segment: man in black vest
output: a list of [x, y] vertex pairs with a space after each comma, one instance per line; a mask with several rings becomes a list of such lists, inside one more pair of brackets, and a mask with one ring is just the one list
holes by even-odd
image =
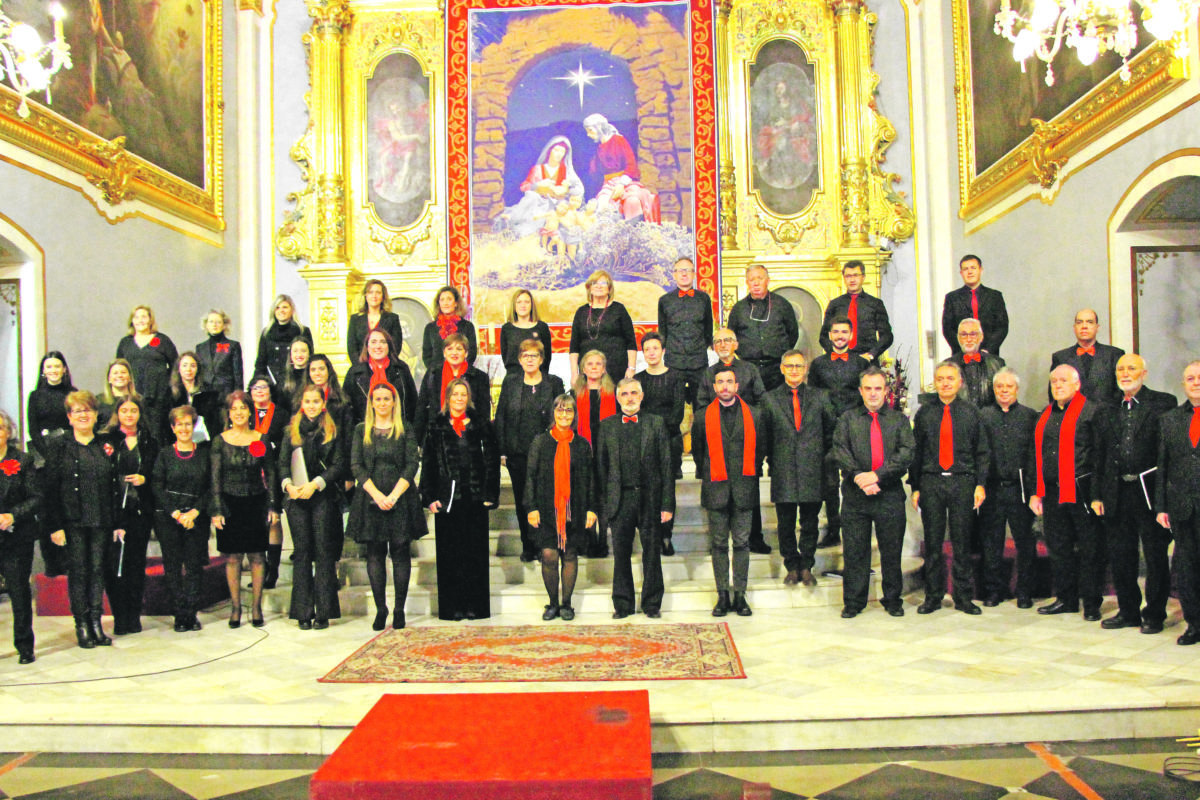
[[993, 377], [1005, 364], [1004, 360], [990, 353], [980, 351], [980, 346], [985, 336], [979, 321], [969, 317], [959, 322], [958, 339], [961, 351], [949, 360], [959, 366], [963, 379], [964, 392], [967, 400], [977, 408], [981, 409], [994, 403], [993, 384]]
[[670, 369], [678, 371], [685, 382], [685, 401], [695, 409], [697, 389], [704, 384], [704, 372], [708, 364], [707, 351], [713, 330], [712, 301], [708, 294], [695, 288], [696, 270], [693, 261], [688, 258], [680, 258], [674, 263], [673, 274], [677, 288], [663, 294], [658, 301], [658, 331], [664, 339], [665, 362]]
[[[835, 421], [826, 391], [805, 384], [807, 365], [803, 352], [792, 349], [783, 355], [781, 367], [785, 383], [766, 394], [761, 405], [765, 454], [770, 464], [771, 499], [776, 507], [780, 551], [787, 569], [783, 584], [811, 587], [817, 584], [812, 572], [818, 535], [818, 517], [825, 483], [824, 468], [832, 437]], [[796, 535], [797, 514], [799, 514], [800, 532], [799, 547]]]
[[1155, 507], [1159, 524], [1170, 531], [1175, 541], [1174, 566], [1186, 630], [1177, 640], [1177, 644], [1187, 646], [1200, 642], [1200, 360], [1188, 364], [1183, 371], [1183, 386], [1186, 399], [1181, 406], [1164, 415], [1160, 421], [1160, 433]]
[[658, 527], [672, 519], [675, 508], [675, 488], [670, 461], [670, 451], [664, 422], [656, 415], [640, 413], [643, 392], [639, 381], [626, 377], [617, 385], [617, 398], [622, 414], [610, 416], [601, 422], [597, 450], [598, 483], [603, 500], [601, 524], [610, 527], [612, 532], [614, 568], [612, 593], [615, 619], [626, 618], [635, 612], [635, 598], [631, 561], [635, 529], [640, 536], [643, 576], [641, 609], [650, 618], [660, 617], [664, 586], [661, 565], [661, 540]]
[[1098, 404], [1117, 404], [1122, 396], [1115, 379], [1116, 361], [1125, 353], [1122, 349], [1097, 342], [1099, 326], [1097, 313], [1091, 309], [1082, 309], [1076, 313], [1074, 320], [1074, 332], [1077, 340], [1076, 345], [1053, 353], [1052, 357], [1051, 370], [1062, 364], [1071, 365], [1079, 375], [1082, 392], [1087, 399]]
[[[711, 555], [718, 600], [712, 612], [714, 616], [725, 616], [732, 608], [738, 615], [748, 616], [753, 613], [746, 600], [750, 554], [749, 541], [752, 515], [759, 505], [758, 446], [760, 442], [758, 412], [739, 397], [736, 375], [731, 367], [722, 367], [716, 372], [713, 389], [716, 399], [705, 408], [699, 409], [693, 431], [693, 451], [697, 453], [698, 472], [701, 479], [701, 506], [706, 510]], [[733, 599], [729, 598], [730, 578], [729, 546], [731, 537], [733, 554]]]
[[790, 302], [780, 295], [769, 290], [769, 276], [766, 268], [760, 265], [752, 265], [744, 272], [748, 295], [733, 305], [726, 324], [739, 338], [742, 358], [752, 363], [759, 369], [765, 387], [768, 391], [782, 382], [779, 365], [784, 352], [795, 347], [799, 336], [799, 324]]
[[[1114, 586], [1118, 602], [1118, 613], [1100, 624], [1105, 629], [1137, 627], [1145, 634], [1161, 633], [1170, 591], [1169, 551], [1171, 534], [1156, 523], [1153, 509], [1161, 416], [1175, 408], [1177, 403], [1175, 396], [1143, 386], [1147, 370], [1140, 354], [1125, 354], [1117, 361], [1116, 378], [1123, 397], [1121, 403], [1109, 408], [1109, 421], [1106, 427], [1106, 458], [1101, 470], [1101, 502], [1097, 510], [1103, 521]], [[1146, 560], [1145, 609], [1139, 583], [1139, 540]]]
[[842, 270], [846, 293], [830, 301], [826, 308], [819, 339], [821, 346], [828, 352], [833, 349], [829, 334], [833, 318], [844, 317], [850, 320], [852, 329], [849, 351], [878, 366], [880, 356], [891, 346], [894, 337], [885, 305], [881, 300], [866, 293], [862, 288], [864, 280], [864, 265], [860, 260], [847, 261]]
[[980, 345], [983, 352], [999, 356], [1000, 348], [1008, 334], [1009, 323], [1005, 301], [1001, 292], [982, 285], [983, 266], [980, 257], [969, 253], [960, 260], [960, 274], [964, 282], [963, 286], [946, 294], [942, 313], [942, 330], [945, 339], [955, 354], [962, 352], [957, 336], [959, 323], [965, 319], [975, 319], [981, 323], [985, 336]]

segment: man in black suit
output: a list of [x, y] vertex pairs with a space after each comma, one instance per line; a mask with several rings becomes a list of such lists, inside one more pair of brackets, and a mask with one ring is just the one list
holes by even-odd
[[851, 321], [852, 331], [848, 350], [878, 366], [879, 357], [891, 346], [894, 337], [885, 305], [881, 300], [868, 294], [862, 289], [864, 278], [864, 265], [860, 260], [847, 261], [842, 270], [846, 293], [830, 301], [826, 309], [819, 339], [821, 346], [829, 353], [832, 349], [832, 342], [829, 336], [833, 318], [844, 317]]
[[1072, 366], [1080, 376], [1081, 390], [1086, 398], [1098, 404], [1116, 404], [1122, 396], [1116, 382], [1115, 373], [1117, 360], [1125, 353], [1122, 349], [1096, 342], [1099, 326], [1097, 313], [1091, 309], [1082, 309], [1075, 314], [1074, 327], [1077, 345], [1055, 352], [1052, 356], [1051, 371], [1063, 363]]
[[[1109, 420], [1106, 426], [1106, 458], [1101, 471], [1101, 502], [1097, 510], [1103, 520], [1114, 586], [1118, 601], [1118, 613], [1100, 624], [1105, 629], [1137, 627], [1145, 634], [1161, 633], [1170, 589], [1169, 549], [1171, 534], [1156, 523], [1153, 510], [1160, 417], [1178, 405], [1175, 396], [1143, 386], [1147, 370], [1140, 354], [1125, 354], [1117, 362], [1116, 379], [1123, 396], [1120, 404], [1109, 409]], [[1142, 608], [1142, 592], [1138, 584], [1139, 566], [1139, 540], [1146, 560], [1146, 606]]]
[[[805, 385], [807, 365], [803, 352], [792, 349], [783, 355], [781, 368], [785, 383], [765, 394], [761, 407], [764, 450], [770, 464], [771, 499], [776, 507], [780, 551], [787, 569], [784, 585], [816, 586], [812, 572], [818, 535], [818, 519], [824, 487], [824, 463], [831, 443], [835, 419], [825, 390]], [[796, 535], [797, 514], [799, 514], [800, 532], [799, 547]]]
[[782, 296], [769, 290], [769, 276], [766, 268], [760, 265], [752, 265], [745, 270], [745, 278], [748, 294], [731, 308], [727, 321], [728, 326], [737, 336], [741, 344], [742, 358], [752, 363], [759, 369], [765, 388], [769, 390], [782, 382], [779, 367], [783, 353], [795, 347], [799, 336], [799, 324], [790, 302]]
[[1177, 640], [1177, 644], [1187, 646], [1200, 642], [1200, 359], [1188, 364], [1183, 371], [1184, 404], [1161, 417], [1155, 502], [1158, 524], [1170, 531], [1175, 541], [1174, 564], [1180, 600], [1187, 629]]
[[980, 347], [985, 335], [979, 321], [969, 317], [959, 322], [958, 339], [960, 351], [949, 360], [959, 366], [962, 375], [965, 398], [979, 409], [994, 404], [993, 383], [994, 376], [1005, 364], [1004, 360], [990, 353], [982, 352]]
[[1050, 615], [1077, 612], [1082, 598], [1084, 620], [1099, 621], [1104, 564], [1100, 527], [1094, 514], [1100, 510], [1098, 469], [1103, 462], [1102, 407], [1081, 392], [1079, 375], [1074, 367], [1064, 364], [1051, 371], [1050, 384], [1053, 399], [1040, 416], [1035, 428], [1034, 443], [1026, 474], [1034, 477], [1035, 485], [1029, 506], [1035, 515], [1044, 516], [1044, 529], [1052, 564], [1056, 601], [1038, 608], [1038, 614]]
[[[728, 366], [717, 368], [713, 388], [716, 399], [698, 411], [693, 432], [692, 450], [697, 454], [698, 471], [701, 478], [701, 505], [706, 511], [711, 556], [718, 599], [712, 616], [725, 616], [731, 608], [741, 617], [753, 614], [746, 600], [750, 554], [749, 541], [752, 515], [759, 504], [759, 413], [738, 396], [738, 386], [735, 371]], [[729, 597], [730, 579], [730, 563], [729, 550], [731, 537], [733, 554], [732, 602]]]
[[958, 338], [959, 324], [963, 319], [974, 319], [980, 322], [985, 335], [979, 346], [983, 352], [999, 356], [1001, 346], [1008, 334], [1009, 323], [1005, 301], [1001, 292], [982, 285], [983, 266], [981, 258], [970, 253], [960, 260], [960, 273], [965, 285], [945, 294], [942, 317], [942, 329], [944, 337], [955, 355], [963, 350]]
[[636, 600], [631, 561], [635, 528], [640, 537], [642, 552], [642, 611], [649, 617], [660, 618], [664, 586], [661, 565], [661, 541], [659, 526], [672, 520], [675, 508], [675, 491], [668, 439], [663, 419], [651, 414], [639, 413], [643, 396], [642, 386], [635, 378], [625, 378], [617, 385], [617, 399], [622, 412], [601, 421], [597, 451], [598, 482], [603, 500], [601, 524], [612, 529], [614, 569], [612, 594], [615, 620], [634, 614]]
[[983, 503], [990, 459], [989, 442], [975, 406], [958, 395], [963, 382], [959, 368], [951, 361], [942, 361], [935, 370], [934, 380], [937, 396], [923, 402], [914, 419], [915, 450], [909, 477], [913, 509], [920, 510], [924, 532], [925, 599], [918, 609], [919, 614], [928, 614], [941, 609], [946, 587], [944, 544], [948, 524], [953, 553], [953, 596], [955, 609], [971, 615], [981, 614], [981, 609], [974, 603], [973, 570], [970, 547], [973, 513]]
[[891, 616], [903, 616], [901, 558], [906, 519], [902, 478], [912, 462], [914, 446], [913, 434], [907, 418], [900, 412], [885, 406], [887, 391], [887, 378], [877, 367], [871, 367], [860, 376], [860, 389], [863, 405], [842, 415], [836, 425], [832, 447], [832, 460], [843, 475], [843, 504], [842, 511], [844, 540], [843, 601], [842, 618], [854, 618], [865, 608], [868, 598], [871, 555], [870, 538], [873, 524], [879, 549], [882, 584], [882, 604]]

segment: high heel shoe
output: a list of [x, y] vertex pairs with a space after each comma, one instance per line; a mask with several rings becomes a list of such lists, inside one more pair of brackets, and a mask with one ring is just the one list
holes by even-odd
[[405, 628], [406, 624], [405, 612], [402, 607], [394, 612], [392, 626], [394, 630], [400, 630]]
[[372, 624], [372, 629], [375, 631], [382, 631], [385, 629], [387, 621], [387, 617], [389, 609], [385, 606], [379, 606], [376, 610], [376, 614]]
[[241, 621], [241, 612], [242, 610], [240, 604], [232, 609], [228, 623], [228, 627], [232, 629], [236, 629], [240, 627]]
[[251, 625], [255, 628], [261, 628], [265, 626], [265, 621], [261, 606], [252, 608], [251, 619]]
[[90, 621], [89, 626], [91, 637], [97, 646], [111, 646], [113, 640], [104, 633], [100, 618], [95, 618]]
[[79, 647], [85, 649], [92, 649], [96, 646], [96, 642], [92, 636], [91, 630], [88, 625], [84, 620], [77, 618], [75, 622], [75, 630]]

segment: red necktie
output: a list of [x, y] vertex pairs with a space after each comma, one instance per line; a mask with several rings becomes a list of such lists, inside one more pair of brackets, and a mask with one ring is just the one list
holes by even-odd
[[947, 403], [943, 408], [943, 414], [941, 424], [939, 442], [939, 463], [943, 471], [949, 471], [954, 462], [953, 451], [953, 433], [950, 407]]
[[845, 353], [831, 353], [830, 356], [831, 361], [835, 361], [840, 360], [848, 362], [849, 352]]
[[850, 300], [847, 315], [852, 327], [851, 337], [848, 348], [852, 350], [856, 347], [858, 339], [857, 333], [858, 327], [857, 302], [858, 294], [852, 294]]
[[795, 426], [796, 431], [799, 432], [801, 428], [802, 414], [798, 398], [798, 389], [792, 389], [792, 402]]
[[638, 423], [638, 415], [632, 415], [630, 416], [624, 416], [622, 420], [623, 424], [628, 423]]
[[1200, 442], [1200, 405], [1193, 407], [1193, 416], [1189, 428], [1189, 435], [1191, 443], [1194, 449]]
[[679, 297], [694, 297], [695, 293], [694, 289], [685, 290], [679, 289]]
[[1077, 352], [1077, 356], [1089, 355], [1090, 356], [1095, 356], [1095, 345], [1087, 347], [1077, 347], [1076, 354]]
[[869, 412], [872, 419], [870, 430], [871, 458], [871, 465], [872, 471], [876, 471], [884, 464], [884, 447], [882, 433], [877, 412]]
[[973, 287], [971, 290], [971, 299], [972, 317], [975, 319], [979, 319], [979, 312], [977, 290]]
[[977, 363], [981, 362], [981, 353], [963, 353], [964, 363]]

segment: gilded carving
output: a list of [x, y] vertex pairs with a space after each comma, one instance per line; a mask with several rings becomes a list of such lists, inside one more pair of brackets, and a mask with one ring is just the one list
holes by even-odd
[[720, 176], [720, 206], [721, 210], [720, 219], [721, 245], [722, 249], [732, 249], [736, 247], [737, 229], [736, 191], [734, 169], [731, 161], [723, 158]]
[[317, 182], [317, 245], [319, 260], [323, 262], [344, 260], [345, 225], [344, 192], [343, 180], [340, 175], [320, 175]]
[[1056, 145], [1056, 141], [1066, 130], [1065, 126], [1051, 123], [1035, 118], [1030, 120], [1035, 131], [1025, 146], [1033, 174], [1029, 180], [1041, 187], [1044, 196], [1050, 192], [1057, 181], [1060, 169], [1069, 161], [1066, 157], [1054, 158], [1051, 154]]
[[322, 297], [318, 299], [317, 320], [318, 339], [323, 342], [340, 342], [341, 319], [338, 309], [339, 301], [336, 297]]
[[108, 142], [93, 143], [87, 142], [80, 143], [81, 149], [95, 158], [100, 164], [101, 170], [97, 172], [87, 172], [83, 175], [89, 183], [99, 189], [105, 202], [111, 205], [116, 205], [131, 199], [136, 195], [131, 181], [142, 176], [143, 171], [135, 159], [125, 148], [126, 137], [120, 136]]
[[370, 226], [370, 236], [373, 241], [381, 243], [388, 254], [394, 260], [396, 264], [402, 266], [412, 256], [418, 245], [430, 239], [432, 232], [432, 218], [429, 218], [424, 227], [418, 232], [414, 234], [390, 234], [380, 226]]
[[314, 27], [319, 32], [330, 32], [339, 33], [350, 24], [352, 12], [345, 0], [305, 0], [308, 13], [314, 20]]

